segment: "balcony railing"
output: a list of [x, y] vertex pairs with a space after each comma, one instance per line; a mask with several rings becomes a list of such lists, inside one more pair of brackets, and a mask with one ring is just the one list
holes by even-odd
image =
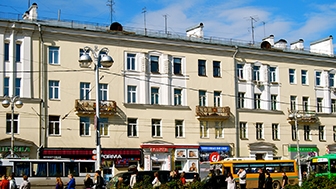
[[[88, 115], [97, 113], [96, 112], [96, 104], [95, 100], [78, 100], [78, 98], [75, 102], [75, 109], [78, 115], [79, 114], [88, 114]], [[101, 101], [99, 107], [100, 108], [99, 111], [101, 115], [115, 115], [117, 111], [117, 105], [115, 101]]]
[[201, 106], [196, 106], [196, 117], [197, 115], [198, 119], [207, 120], [225, 120], [229, 119], [231, 113], [230, 112], [230, 107], [226, 106], [227, 107], [219, 107]]
[[299, 123], [314, 123], [318, 122], [318, 118], [316, 112], [314, 111], [309, 111], [297, 110], [299, 111], [295, 110], [288, 110], [288, 119], [290, 122], [294, 122], [296, 120], [294, 119], [289, 117], [289, 115], [294, 114], [296, 113], [297, 117], [298, 124]]

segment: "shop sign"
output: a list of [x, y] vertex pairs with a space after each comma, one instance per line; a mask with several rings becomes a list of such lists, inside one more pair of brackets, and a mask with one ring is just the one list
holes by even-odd
[[200, 150], [205, 151], [229, 151], [230, 149], [230, 147], [228, 146], [202, 146], [201, 145]]
[[[14, 152], [30, 152], [30, 147], [24, 146], [14, 146]], [[10, 152], [11, 148], [12, 147], [3, 146], [1, 147], [0, 148], [0, 152]]]
[[210, 154], [210, 159], [209, 157], [210, 161], [211, 162], [217, 162], [220, 158], [220, 156], [218, 152], [214, 152]]
[[[314, 152], [318, 151], [317, 147], [299, 147], [300, 152]], [[297, 152], [297, 147], [288, 147], [288, 151], [291, 152]]]
[[122, 156], [119, 154], [101, 154], [101, 157], [104, 159], [122, 159]]
[[154, 152], [168, 152], [168, 148], [160, 147], [154, 147], [149, 149], [151, 150], [149, 151]]

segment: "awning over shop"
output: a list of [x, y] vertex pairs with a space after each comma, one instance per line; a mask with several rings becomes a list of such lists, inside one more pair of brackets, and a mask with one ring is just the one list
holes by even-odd
[[[44, 156], [63, 156], [67, 155], [86, 156], [95, 154], [92, 152], [96, 149], [54, 149], [47, 149], [49, 148], [41, 150], [41, 154]], [[102, 149], [101, 152], [103, 154], [119, 154], [123, 156], [128, 156], [126, 155], [133, 156], [140, 156], [141, 154], [141, 153], [140, 149]]]

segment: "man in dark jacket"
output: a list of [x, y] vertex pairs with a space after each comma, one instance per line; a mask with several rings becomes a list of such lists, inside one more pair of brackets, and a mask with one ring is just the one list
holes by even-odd
[[258, 170], [259, 174], [258, 185], [258, 189], [264, 189], [265, 181], [265, 174], [262, 168], [259, 168]]
[[104, 189], [105, 187], [105, 182], [101, 175], [101, 171], [99, 170], [98, 169], [95, 173], [96, 177], [97, 180], [95, 184], [97, 186], [94, 188], [99, 189]]

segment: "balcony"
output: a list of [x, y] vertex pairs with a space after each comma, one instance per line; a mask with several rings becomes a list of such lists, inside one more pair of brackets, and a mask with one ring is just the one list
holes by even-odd
[[231, 113], [230, 112], [230, 107], [218, 107], [200, 106], [196, 106], [196, 115], [199, 120], [210, 121], [221, 121], [229, 119]]
[[289, 123], [294, 124], [295, 119], [291, 119], [289, 116], [291, 114], [297, 114], [297, 118], [298, 124], [311, 123], [316, 123], [318, 122], [318, 118], [316, 112], [314, 111], [308, 111], [298, 110], [300, 111], [292, 110], [288, 110], [288, 115], [287, 121], [288, 119]]
[[[78, 100], [78, 98], [75, 102], [75, 106], [76, 114], [79, 115], [95, 115], [96, 111], [96, 104], [95, 100]], [[101, 101], [100, 104], [100, 115], [104, 115], [111, 116], [115, 115], [117, 111], [117, 106], [115, 101]]]

